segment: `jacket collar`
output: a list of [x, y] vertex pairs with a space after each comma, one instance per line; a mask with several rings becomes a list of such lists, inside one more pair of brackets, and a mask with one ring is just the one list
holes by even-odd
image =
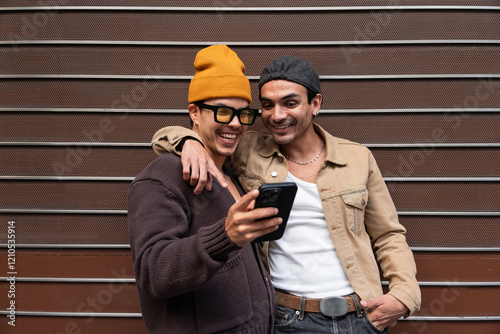
[[[314, 128], [317, 133], [325, 140], [326, 146], [326, 156], [325, 160], [338, 165], [346, 165], [346, 160], [343, 155], [338, 143], [339, 139], [331, 135], [322, 128], [322, 127], [315, 123], [313, 123]], [[264, 144], [260, 150], [257, 151], [259, 155], [266, 158], [270, 157], [274, 155], [278, 155], [282, 156], [278, 145], [272, 140], [272, 136], [269, 135], [264, 138]]]
[[315, 123], [313, 125], [316, 132], [322, 136], [325, 141], [326, 145], [326, 156], [325, 160], [337, 165], [346, 165], [347, 162], [344, 156], [340, 147], [338, 138], [331, 135], [327, 132], [320, 126]]
[[266, 158], [270, 157], [276, 154], [281, 154], [279, 149], [279, 145], [274, 142], [272, 138], [272, 135], [268, 135], [264, 137], [261, 137], [263, 141], [263, 143], [262, 148], [258, 150], [258, 154], [263, 157]]

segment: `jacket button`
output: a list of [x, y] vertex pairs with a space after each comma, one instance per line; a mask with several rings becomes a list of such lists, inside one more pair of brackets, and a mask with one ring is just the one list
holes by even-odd
[[282, 157], [278, 157], [278, 162], [281, 163], [283, 162], [283, 158]]
[[277, 177], [278, 173], [276, 171], [272, 171], [274, 172], [271, 172], [271, 176], [274, 178]]

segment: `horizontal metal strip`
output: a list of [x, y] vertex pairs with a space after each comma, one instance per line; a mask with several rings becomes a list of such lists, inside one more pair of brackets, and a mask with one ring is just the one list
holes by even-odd
[[[32, 282], [55, 283], [124, 283], [122, 284], [135, 283], [137, 281], [133, 278], [78, 278], [56, 277], [15, 277], [15, 282]], [[12, 279], [9, 277], [0, 277], [0, 281], [8, 281]]]
[[[495, 148], [500, 147], [500, 143], [399, 143], [389, 144], [383, 143], [381, 144], [375, 143], [362, 144], [369, 148]], [[151, 147], [151, 143], [127, 143], [119, 142], [121, 143], [113, 142], [0, 142], [0, 146], [43, 146], [52, 147], [81, 146], [118, 147]]]
[[[15, 313], [16, 316], [32, 316], [55, 317], [88, 317], [121, 318], [141, 318], [143, 314], [139, 313], [104, 313], [82, 312], [54, 312], [20, 311], [16, 310]], [[0, 315], [10, 315], [9, 311], [0, 311]]]
[[311, 6], [297, 7], [199, 7], [182, 7], [160, 6], [39, 6], [17, 7], [6, 7], [0, 8], [0, 11], [187, 11], [220, 12], [278, 12], [301, 11], [307, 12], [312, 11], [389, 11], [416, 10], [465, 10], [496, 11], [500, 10], [500, 6], [476, 6], [454, 5], [402, 5], [400, 6], [323, 6], [315, 7]]
[[367, 113], [371, 114], [378, 113], [383, 113], [381, 114], [390, 113], [464, 113], [485, 112], [489, 113], [493, 112], [496, 113], [500, 112], [500, 108], [408, 108], [406, 109], [321, 109], [320, 112], [322, 113], [335, 114], [344, 114]]
[[[0, 112], [33, 112], [56, 113], [117, 113], [146, 114], [150, 113], [155, 114], [186, 114], [188, 113], [187, 109], [123, 109], [101, 108], [16, 108], [0, 107]], [[500, 108], [409, 108], [405, 109], [321, 109], [321, 114], [348, 114], [367, 113], [371, 114], [400, 113], [466, 113], [500, 113]]]
[[126, 45], [137, 46], [208, 46], [216, 44], [224, 44], [230, 46], [257, 46], [255, 47], [268, 46], [278, 47], [287, 46], [336, 46], [345, 45], [349, 46], [368, 45], [414, 45], [443, 44], [455, 45], [466, 44], [500, 44], [500, 40], [455, 39], [434, 39], [432, 40], [366, 40], [344, 41], [263, 41], [253, 42], [249, 41], [243, 42], [227, 41], [223, 42], [219, 41], [131, 41], [105, 40], [4, 40], [0, 41], [0, 45], [118, 45], [122, 46]]
[[[87, 278], [65, 277], [15, 277], [15, 282], [30, 282], [53, 283], [113, 283], [132, 284], [136, 282], [136, 278]], [[439, 286], [454, 287], [496, 287], [500, 286], [500, 282], [480, 282], [476, 281], [472, 282], [459, 282], [455, 281], [451, 282], [447, 281], [418, 281], [419, 286], [434, 286], [441, 287]], [[9, 281], [13, 279], [10, 277], [0, 277], [0, 281]], [[389, 281], [381, 281], [382, 285], [387, 286], [389, 285]]]
[[118, 177], [108, 176], [104, 177], [94, 176], [0, 176], [0, 180], [25, 180], [30, 181], [28, 180], [37, 181], [115, 181], [119, 182], [124, 181], [130, 182], [134, 180], [135, 176], [129, 177]]
[[[122, 215], [126, 215], [128, 210], [76, 210], [54, 209], [11, 209], [5, 208], [0, 210], [0, 214], [10, 213], [11, 214], [84, 214], [99, 214]], [[500, 212], [478, 211], [470, 211], [466, 212], [458, 211], [447, 211], [443, 212], [431, 211], [398, 211], [398, 216], [461, 216], [486, 217], [494, 216], [492, 217], [500, 216]]]
[[[440, 287], [494, 287], [498, 287], [500, 286], [500, 282], [460, 282], [452, 281], [454, 282], [444, 281], [445, 282], [439, 281], [420, 281], [418, 282], [419, 286]], [[383, 286], [387, 286], [389, 285], [389, 281], [383, 281], [381, 282]]]
[[0, 213], [8, 213], [31, 214], [74, 214], [91, 215], [89, 214], [96, 215], [126, 215], [128, 210], [69, 210], [47, 209], [0, 209]]
[[385, 182], [500, 182], [500, 177], [384, 177]]
[[[131, 245], [127, 244], [19, 244], [19, 243], [14, 246], [18, 249], [129, 249]], [[414, 252], [500, 252], [500, 247], [409, 247]], [[0, 248], [7, 248], [9, 244], [0, 244]]]
[[[447, 286], [460, 287], [500, 287], [500, 282], [458, 282], [454, 281], [456, 282], [418, 282], [420, 287], [421, 286], [444, 286], [449, 287]], [[386, 281], [387, 285], [390, 283]]]
[[369, 148], [495, 148], [500, 147], [500, 143], [405, 143], [401, 144], [398, 143], [394, 144], [362, 144]]
[[500, 216], [500, 212], [491, 212], [479, 211], [457, 212], [459, 211], [452, 212], [444, 211], [446, 212], [428, 211], [398, 211], [398, 216], [471, 216], [475, 217], [478, 216], [485, 217], [485, 216], [489, 217], [494, 216], [492, 217]]
[[398, 321], [500, 321], [500, 316], [450, 316], [446, 317], [446, 316], [442, 317], [434, 316], [411, 316], [405, 319], [403, 318], [398, 319]]
[[114, 142], [0, 142], [0, 146], [54, 146], [58, 147], [71, 146], [84, 146], [105, 147], [151, 147], [151, 143], [128, 143], [118, 142], [120, 143]]
[[[56, 113], [124, 113], [141, 114], [145, 113], [164, 114], [186, 114], [188, 113], [187, 109], [130, 109], [108, 108], [9, 108], [1, 107], [0, 112], [33, 112]], [[495, 108], [473, 108], [469, 111], [481, 111], [489, 112], [493, 111], [496, 112], [500, 112], [500, 107], [497, 111]], [[463, 109], [456, 109], [462, 112]]]
[[[130, 249], [130, 244], [15, 244], [16, 249]], [[0, 248], [8, 248], [8, 244], [0, 244]]]
[[[81, 312], [54, 312], [32, 311], [15, 311], [16, 316], [31, 316], [54, 317], [107, 317], [112, 318], [116, 317], [121, 318], [141, 318], [143, 314], [139, 313], [103, 313]], [[449, 317], [427, 316], [411, 316], [405, 319], [401, 318], [398, 320], [407, 321], [500, 321], [500, 316], [461, 316]], [[0, 311], [0, 315], [10, 315], [9, 311]]]
[[500, 252], [500, 247], [469, 247], [471, 248], [463, 247], [410, 247], [410, 249], [414, 252]]
[[[134, 180], [135, 176], [125, 177], [105, 176], [99, 177], [101, 176], [6, 176], [0, 176], [0, 180], [5, 180], [50, 181], [115, 181], [119, 182], [124, 181], [130, 182]], [[385, 182], [500, 182], [500, 177], [384, 177]]]
[[117, 80], [191, 80], [193, 76], [173, 75], [106, 75], [84, 74], [1, 74], [0, 79], [98, 79], [102, 80], [106, 79]]
[[[113, 80], [191, 80], [193, 76], [175, 75], [114, 75], [108, 74], [104, 75], [90, 74], [1, 74], [0, 79], [86, 79]], [[404, 79], [478, 79], [483, 78], [496, 79], [500, 79], [500, 74], [400, 74], [394, 75], [390, 74], [388, 75], [321, 75], [319, 76], [321, 80], [381, 80]], [[251, 80], [259, 80], [259, 76], [247, 76]]]
[[[376, 79], [378, 80], [383, 79], [454, 79], [477, 78], [489, 78], [500, 79], [500, 74], [403, 74], [399, 75], [341, 75], [337, 76], [333, 75], [321, 75], [320, 78], [322, 80], [346, 80], [361, 79], [359, 80]], [[259, 78], [257, 76], [257, 81]]]

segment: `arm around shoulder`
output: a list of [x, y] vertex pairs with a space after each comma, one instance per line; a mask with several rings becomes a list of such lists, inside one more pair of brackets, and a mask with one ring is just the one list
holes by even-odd
[[202, 139], [197, 133], [192, 130], [179, 126], [169, 126], [159, 129], [154, 135], [151, 142], [153, 149], [157, 155], [161, 155], [168, 152], [175, 153], [178, 155], [181, 155], [182, 145], [186, 139], [194, 139], [198, 141], [203, 145]]

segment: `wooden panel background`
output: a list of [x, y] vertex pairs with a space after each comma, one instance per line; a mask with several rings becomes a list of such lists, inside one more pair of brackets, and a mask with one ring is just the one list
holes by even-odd
[[[365, 144], [373, 151], [392, 194], [416, 259], [423, 298], [422, 310], [390, 329], [390, 333], [498, 333], [500, 308], [486, 301], [499, 294], [500, 278], [500, 115], [500, 2], [496, 0], [415, 1], [343, 0], [332, 3], [324, 0], [270, 1], [169, 1], [167, 8], [164, 1], [103, 0], [42, 2], [3, 0], [0, 4], [0, 245], [1, 278], [0, 285], [0, 333], [145, 333], [138, 302], [127, 235], [126, 192], [132, 178], [156, 157], [148, 144], [155, 130], [167, 125], [189, 125], [185, 107], [194, 54], [211, 43], [229, 44], [246, 64], [253, 91], [253, 107], [258, 107], [257, 79], [264, 65], [279, 55], [290, 54], [309, 59], [321, 77], [325, 103], [317, 122], [334, 135]], [[9, 221], [15, 224], [16, 328], [8, 325], [7, 309], [10, 298], [8, 235]], [[258, 120], [253, 130], [266, 131]]]

